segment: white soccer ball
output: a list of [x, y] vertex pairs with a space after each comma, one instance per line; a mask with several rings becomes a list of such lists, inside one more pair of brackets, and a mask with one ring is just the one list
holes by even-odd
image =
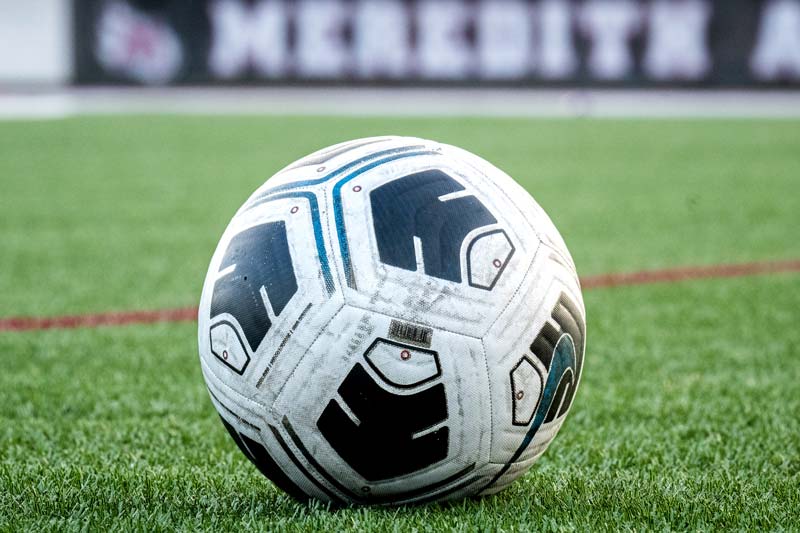
[[343, 504], [398, 504], [450, 499], [497, 492], [528, 470], [555, 437], [569, 410], [580, 379], [585, 345], [585, 313], [579, 282], [571, 256], [553, 223], [529, 194], [510, 177], [477, 156], [455, 147], [416, 138], [380, 137], [352, 141], [323, 149], [283, 169], [257, 190], [237, 212], [222, 237], [210, 263], [200, 303], [198, 340], [202, 369], [213, 404], [240, 450], [273, 482], [291, 495]]

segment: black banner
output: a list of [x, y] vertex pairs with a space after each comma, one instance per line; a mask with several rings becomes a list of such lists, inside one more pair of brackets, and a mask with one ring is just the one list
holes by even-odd
[[583, 85], [587, 86], [800, 87], [800, 0], [219, 0], [74, 0], [75, 82], [79, 84], [289, 84], [293, 83], [506, 85], [517, 86]]

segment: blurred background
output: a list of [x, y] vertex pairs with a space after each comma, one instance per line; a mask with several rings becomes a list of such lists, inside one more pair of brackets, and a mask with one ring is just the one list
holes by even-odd
[[[654, 89], [671, 96], [675, 89], [726, 89], [727, 97], [674, 102], [678, 111], [723, 112], [731, 106], [761, 106], [761, 114], [798, 114], [796, 101], [786, 95], [800, 86], [800, 0], [191, 0], [1, 0], [0, 5], [0, 95], [5, 96], [0, 112], [23, 114], [66, 112], [81, 106], [108, 111], [133, 105], [177, 108], [190, 103], [165, 87], [189, 87], [200, 108], [210, 105], [209, 87], [271, 87], [272, 91], [245, 91], [247, 98], [227, 96], [227, 106], [318, 112], [325, 102], [307, 101], [308, 93], [286, 90], [322, 86], [338, 111], [369, 112], [371, 105], [384, 106], [379, 111], [447, 110], [481, 112], [481, 104], [496, 107], [492, 112], [549, 114], [560, 110], [572, 113], [593, 112], [595, 104], [636, 114], [637, 101], [624, 94], [621, 100], [591, 89]], [[387, 90], [418, 86], [429, 88], [486, 88], [495, 90], [463, 96], [464, 91], [445, 91], [439, 101], [386, 103]], [[25, 100], [20, 95], [69, 94], [68, 100]], [[367, 97], [350, 101], [338, 88], [358, 86]], [[638, 104], [642, 112], [657, 113], [660, 98]], [[510, 88], [545, 89], [526, 100]], [[163, 88], [157, 91], [130, 91], [144, 86]], [[109, 93], [108, 87], [129, 88]]]
[[[0, 531], [99, 530], [504, 531], [700, 530], [797, 530], [800, 513], [800, 275], [800, 0], [0, 0], [0, 355]], [[529, 475], [497, 497], [445, 508], [334, 512], [295, 504], [252, 468], [221, 427], [205, 389], [197, 358], [196, 307], [211, 255], [230, 217], [269, 176], [305, 154], [345, 140], [387, 134], [417, 136], [463, 147], [489, 160], [518, 180], [550, 214], [568, 244], [584, 283], [589, 333], [585, 377], [564, 431]], [[714, 274], [714, 279], [605, 288], [596, 280], [671, 281]], [[716, 277], [769, 272], [774, 274], [725, 280]]]

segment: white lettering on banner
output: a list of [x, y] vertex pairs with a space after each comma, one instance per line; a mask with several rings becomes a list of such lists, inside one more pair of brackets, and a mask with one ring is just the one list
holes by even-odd
[[273, 77], [283, 75], [285, 67], [287, 39], [286, 30], [286, 16], [284, 3], [275, 1], [263, 1], [255, 3], [251, 7], [240, 0], [220, 0], [211, 5], [209, 13], [212, 29], [212, 35], [209, 59], [209, 68], [214, 75], [224, 78], [233, 78], [244, 74], [252, 67], [261, 75]]
[[296, 49], [297, 73], [304, 77], [337, 77], [344, 74], [350, 56], [349, 49], [345, 42], [343, 29], [347, 14], [344, 5], [338, 0], [301, 0], [297, 6], [296, 16], [297, 38]]
[[468, 76], [472, 58], [472, 51], [466, 40], [465, 31], [470, 12], [467, 5], [458, 0], [421, 0], [417, 5], [417, 54], [419, 74], [422, 78], [445, 79], [462, 79]]
[[759, 80], [800, 79], [800, 2], [791, 0], [772, 0], [765, 5], [760, 24], [755, 49], [750, 60], [750, 66], [753, 73]]
[[[227, 79], [253, 74], [270, 79], [294, 75], [301, 79], [315, 78], [400, 79], [466, 80], [473, 76], [491, 80], [520, 80], [535, 77], [544, 80], [567, 80], [584, 71], [591, 80], [626, 80], [639, 68], [647, 78], [661, 81], [702, 80], [709, 74], [713, 61], [707, 37], [714, 3], [710, 0], [380, 0], [211, 0], [209, 10], [211, 30], [208, 67], [213, 76]], [[754, 47], [747, 60], [754, 79], [766, 81], [800, 80], [800, 0], [764, 0]], [[128, 40], [115, 38], [120, 32], [99, 32], [97, 54], [101, 64], [109, 70], [130, 70], [129, 75], [146, 83], [165, 83], [179, 74], [182, 60], [179, 40], [153, 21], [153, 46], [158, 45], [159, 57], [149, 58], [123, 43], [144, 41], [141, 32]], [[297, 35], [291, 50], [288, 34], [292, 18]], [[641, 54], [631, 46], [635, 38], [645, 43]], [[122, 7], [134, 13], [126, 1], [108, 4]], [[347, 40], [345, 28], [352, 23], [352, 41]], [[101, 17], [100, 26], [109, 27], [107, 16]], [[474, 21], [474, 40], [467, 38]], [[412, 42], [412, 25], [416, 24], [416, 40]]]
[[524, 77], [532, 68], [532, 34], [531, 13], [527, 3], [517, 0], [509, 0], [504, 2], [484, 1], [479, 5], [476, 15], [476, 39], [478, 70], [481, 77], [492, 79], [510, 79]]
[[706, 36], [711, 10], [709, 2], [698, 0], [655, 0], [651, 5], [648, 18], [649, 30], [644, 59], [644, 71], [653, 78], [660, 80], [680, 79], [687, 80], [701, 79], [708, 71], [711, 65], [710, 55], [706, 42]]
[[584, 34], [588, 36], [591, 46], [588, 58], [588, 67], [591, 74], [600, 79], [607, 80], [620, 79], [630, 74], [633, 68], [633, 60], [629, 45], [629, 40], [641, 26], [641, 13], [638, 5], [630, 0], [588, 0], [579, 14], [579, 24]]
[[538, 63], [540, 75], [547, 79], [558, 79], [568, 77], [574, 73], [578, 65], [575, 48], [573, 41], [573, 23], [570, 3], [563, 0], [544, 0], [539, 4], [538, 13], [538, 27], [540, 38], [539, 46], [540, 54]]
[[411, 54], [409, 35], [409, 21], [404, 4], [399, 0], [383, 0], [379, 2], [372, 0], [360, 0], [355, 11], [354, 22], [354, 42], [355, 68], [356, 76], [363, 78], [384, 77], [399, 78], [408, 75]]

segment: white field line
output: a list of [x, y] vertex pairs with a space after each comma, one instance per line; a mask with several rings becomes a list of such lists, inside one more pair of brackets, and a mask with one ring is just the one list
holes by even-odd
[[434, 116], [662, 118], [800, 118], [800, 91], [678, 90], [501, 89], [454, 88], [170, 88], [150, 89], [128, 88], [76, 88], [42, 92], [17, 90], [3, 91], [0, 86], [0, 119], [15, 120], [47, 119], [83, 115], [149, 114], [312, 115], [381, 116]]

